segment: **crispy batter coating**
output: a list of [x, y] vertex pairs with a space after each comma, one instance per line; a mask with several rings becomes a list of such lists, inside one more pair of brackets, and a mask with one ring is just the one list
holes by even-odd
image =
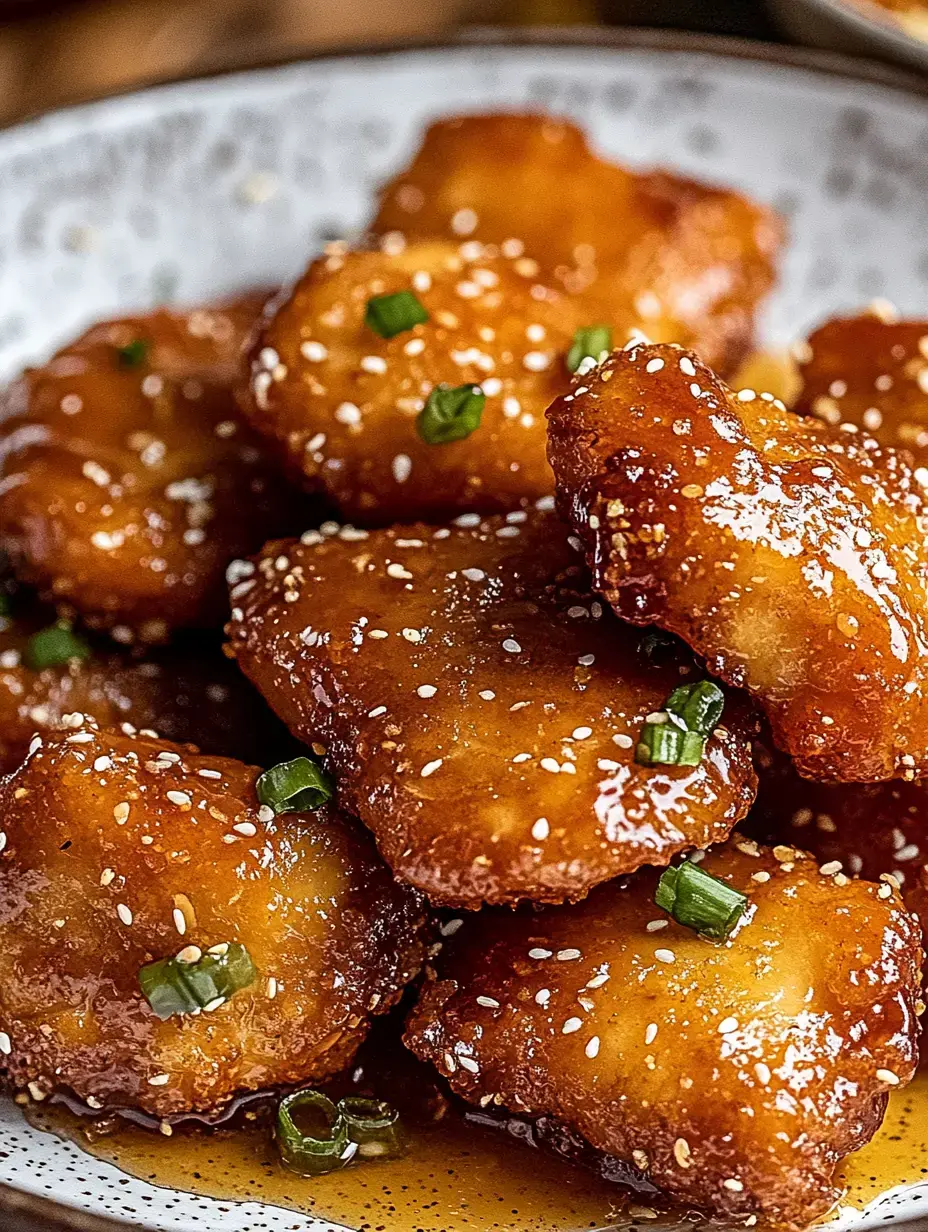
[[744, 829], [761, 841], [794, 844], [813, 854], [819, 863], [830, 864], [837, 860], [843, 873], [874, 880], [890, 873], [902, 887], [906, 900], [922, 866], [928, 859], [928, 784], [896, 781], [868, 784], [817, 783], [798, 776], [789, 758], [776, 750], [767, 738], [753, 745], [760, 786], [757, 799]]
[[[257, 770], [240, 762], [191, 754], [185, 746], [85, 728], [36, 747], [21, 769], [0, 784], [5, 847], [0, 857], [0, 1028], [1, 1062], [11, 1081], [39, 1098], [56, 1088], [66, 1087], [95, 1107], [137, 1107], [156, 1116], [217, 1109], [239, 1092], [328, 1076], [347, 1064], [366, 1032], [369, 1014], [387, 1009], [420, 965], [423, 953], [421, 898], [393, 882], [365, 835], [334, 810], [265, 820], [253, 790]], [[210, 1012], [159, 1020], [141, 995], [139, 968], [193, 945], [203, 951], [227, 941], [245, 944], [259, 972], [256, 981]]]
[[[464, 510], [506, 511], [553, 492], [553, 478], [545, 456], [545, 411], [552, 398], [570, 388], [565, 359], [583, 314], [569, 298], [538, 283], [535, 262], [485, 256], [480, 244], [469, 245], [466, 257], [451, 243], [433, 242], [385, 252], [333, 252], [315, 262], [265, 327], [253, 352], [250, 396], [243, 403], [256, 428], [279, 443], [290, 464], [312, 489], [327, 493], [347, 519], [367, 525], [419, 518], [442, 520]], [[486, 399], [479, 427], [463, 440], [434, 444], [421, 438], [416, 421], [430, 392], [439, 385], [454, 387], [480, 384]], [[429, 320], [386, 340], [365, 323], [366, 306], [371, 297], [411, 290], [429, 315]]]
[[439, 960], [438, 977], [426, 987], [408, 1025], [407, 1043], [420, 1058], [434, 1062], [458, 1093], [473, 1102], [492, 1100], [518, 1113], [556, 1115], [599, 1148], [634, 1163], [671, 1197], [723, 1216], [763, 1216], [770, 1224], [801, 1227], [828, 1210], [838, 1195], [830, 1182], [836, 1161], [868, 1140], [880, 1125], [889, 1088], [909, 1081], [915, 1067], [920, 948], [918, 929], [893, 887], [824, 876], [806, 856], [786, 850], [773, 854], [741, 839], [709, 853], [702, 866], [750, 896], [749, 916], [727, 943], [715, 946], [667, 918], [653, 903], [656, 872], [600, 887], [580, 906], [505, 917], [491, 911], [464, 923]]
[[787, 411], [780, 402], [746, 389], [734, 394], [691, 354], [674, 347], [637, 346], [613, 356], [585, 379], [589, 391], [565, 396], [549, 410], [549, 448], [563, 509], [584, 541], [597, 586], [621, 616], [640, 624], [655, 622], [685, 638], [721, 678], [752, 690], [768, 714], [778, 744], [792, 754], [801, 773], [811, 778], [870, 781], [928, 773], [928, 527], [919, 487], [904, 456]]
[[223, 571], [228, 560], [291, 528], [297, 503], [256, 439], [238, 417], [232, 387], [241, 373], [240, 348], [264, 298], [250, 296], [223, 309], [176, 314], [161, 310], [149, 316], [97, 325], [40, 368], [28, 370], [0, 402], [0, 540], [20, 577], [41, 587], [50, 600], [82, 614], [93, 626], [115, 628], [119, 640], [161, 641], [174, 626], [219, 624], [224, 612]]
[[854, 318], [832, 320], [813, 333], [803, 351], [801, 369], [802, 387], [795, 409], [833, 425], [852, 425], [872, 436], [883, 445], [910, 450], [920, 466], [928, 460], [928, 322], [888, 320], [873, 313]]
[[593, 885], [646, 863], [665, 864], [678, 851], [722, 839], [748, 808], [755, 793], [745, 715], [733, 698], [698, 767], [644, 768], [632, 758], [642, 723], [680, 682], [699, 677], [685, 648], [671, 645], [656, 662], [640, 650], [641, 634], [615, 620], [590, 594], [587, 571], [561, 524], [548, 512], [486, 519], [466, 514], [451, 528], [436, 531], [421, 524], [365, 533], [349, 528], [268, 547], [253, 575], [232, 590], [231, 645], [243, 669], [298, 738], [324, 745], [338, 784], [340, 803], [366, 822], [395, 873], [425, 891], [434, 902], [471, 908], [526, 899], [553, 902], [581, 898]]
[[238, 757], [263, 764], [281, 759], [286, 753], [290, 736], [245, 679], [213, 645], [203, 646], [196, 640], [155, 653], [143, 660], [96, 645], [91, 659], [35, 670], [28, 664], [29, 637], [51, 622], [46, 614], [18, 610], [15, 618], [0, 617], [0, 773], [9, 773], [22, 763], [33, 735], [80, 724], [85, 714], [102, 726], [154, 730], [165, 739], [194, 742], [206, 752]]
[[713, 188], [663, 172], [639, 174], [598, 158], [590, 149], [582, 130], [567, 122], [536, 114], [491, 114], [455, 117], [431, 125], [410, 167], [385, 186], [373, 228], [379, 234], [397, 231], [412, 239], [452, 235], [479, 240], [538, 260], [543, 274], [580, 296], [592, 317], [614, 324], [617, 336], [640, 327], [651, 339], [689, 344], [708, 362], [728, 373], [749, 347], [756, 307], [773, 283], [775, 258], [782, 239], [782, 223], [771, 211], [731, 191]]

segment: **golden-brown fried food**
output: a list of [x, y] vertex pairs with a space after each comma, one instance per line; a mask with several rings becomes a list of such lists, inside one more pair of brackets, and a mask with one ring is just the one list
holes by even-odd
[[928, 322], [888, 320], [874, 313], [853, 318], [832, 320], [810, 335], [800, 370], [803, 385], [795, 408], [833, 425], [852, 425], [874, 437], [881, 445], [908, 449], [921, 466], [928, 460]]
[[436, 531], [420, 524], [367, 533], [349, 529], [269, 546], [253, 575], [234, 588], [230, 642], [241, 666], [298, 738], [325, 746], [342, 805], [366, 822], [395, 873], [425, 891], [434, 902], [471, 908], [528, 899], [553, 902], [581, 898], [593, 885], [646, 863], [666, 864], [676, 852], [724, 838], [750, 805], [755, 788], [744, 713], [732, 699], [699, 765], [647, 767], [634, 764], [634, 748], [643, 722], [680, 683], [699, 677], [686, 650], [671, 645], [659, 662], [642, 653], [640, 633], [619, 623], [590, 595], [587, 571], [554, 515], [532, 511], [485, 520], [466, 514], [453, 528]]
[[536, 114], [488, 114], [446, 119], [431, 125], [411, 166], [386, 186], [373, 227], [377, 233], [399, 232], [412, 239], [454, 235], [500, 246], [503, 252], [526, 254], [538, 262], [544, 278], [553, 278], [581, 299], [593, 316], [615, 326], [617, 341], [637, 326], [654, 340], [690, 344], [708, 362], [728, 373], [749, 348], [756, 306], [773, 284], [773, 263], [782, 238], [782, 224], [772, 212], [731, 191], [709, 187], [665, 173], [639, 174], [600, 159], [591, 151], [581, 130], [567, 122]]
[[761, 841], [794, 844], [813, 854], [818, 862], [829, 865], [837, 861], [844, 873], [874, 880], [891, 873], [902, 887], [906, 900], [922, 865], [928, 860], [928, 783], [895, 781], [867, 784], [816, 783], [798, 776], [790, 760], [764, 739], [753, 746], [759, 781], [758, 798], [743, 829]]
[[[137, 1107], [157, 1116], [215, 1109], [240, 1092], [328, 1076], [347, 1064], [367, 1030], [369, 1015], [387, 1009], [421, 963], [423, 913], [418, 895], [395, 884], [365, 835], [333, 810], [268, 818], [255, 797], [256, 770], [237, 761], [193, 755], [184, 746], [85, 728], [36, 747], [20, 770], [0, 784], [5, 847], [0, 858], [0, 1051], [0, 1063], [13, 1083], [40, 1098], [54, 1089], [67, 1088], [95, 1107]], [[187, 964], [227, 943], [245, 946], [258, 973], [251, 983], [205, 1011], [159, 1018], [140, 992], [139, 971], [150, 962], [178, 956]]]
[[223, 571], [228, 560], [291, 528], [296, 502], [250, 430], [239, 420], [232, 390], [241, 373], [240, 349], [262, 301], [253, 295], [224, 309], [177, 314], [166, 312], [96, 326], [40, 368], [28, 370], [0, 401], [0, 540], [20, 578], [39, 585], [51, 601], [81, 613], [93, 626], [114, 628], [119, 640], [162, 641], [174, 626], [219, 624], [224, 611]]
[[600, 1149], [632, 1162], [668, 1195], [722, 1216], [761, 1216], [774, 1225], [802, 1227], [828, 1210], [838, 1195], [830, 1180], [837, 1160], [867, 1142], [881, 1122], [889, 1089], [909, 1081], [915, 1067], [920, 948], [918, 929], [893, 887], [823, 875], [806, 856], [781, 850], [777, 857], [743, 840], [711, 852], [701, 866], [749, 896], [748, 913], [729, 941], [716, 946], [669, 919], [653, 904], [656, 874], [649, 872], [599, 888], [580, 906], [507, 917], [491, 911], [465, 922], [439, 961], [438, 980], [427, 985], [407, 1028], [407, 1043], [420, 1058], [434, 1062], [458, 1093], [473, 1102], [493, 1101], [523, 1115], [554, 1114]]
[[549, 411], [549, 448], [563, 509], [584, 541], [596, 585], [621, 616], [638, 624], [655, 622], [685, 638], [721, 678], [751, 690], [766, 709], [777, 743], [792, 754], [801, 773], [811, 778], [870, 781], [928, 773], [928, 528], [917, 484], [904, 456], [785, 410], [782, 403], [748, 389], [735, 394], [692, 355], [672, 346], [638, 346], [614, 355], [585, 379], [587, 388], [559, 399]]
[[21, 764], [33, 735], [80, 724], [86, 714], [102, 726], [153, 730], [166, 739], [193, 742], [208, 753], [232, 756], [263, 764], [284, 757], [289, 746], [287, 732], [240, 673], [213, 647], [194, 641], [167, 649], [142, 660], [81, 640], [89, 658], [64, 658], [42, 667], [33, 662], [31, 649], [36, 635], [51, 626], [49, 618], [19, 602], [14, 617], [0, 617], [0, 773], [9, 773]]
[[[325, 492], [347, 518], [364, 525], [422, 518], [440, 520], [465, 510], [506, 511], [553, 492], [553, 478], [545, 456], [545, 410], [554, 396], [570, 388], [566, 359], [576, 329], [583, 324], [581, 306], [537, 282], [535, 263], [483, 255], [480, 244], [465, 258], [452, 243], [430, 242], [391, 252], [333, 252], [317, 261], [264, 328], [252, 356], [251, 396], [242, 404], [257, 429], [278, 441], [289, 463], [313, 489]], [[418, 419], [433, 389], [479, 385], [485, 400], [479, 425], [465, 438], [430, 444], [419, 432]], [[386, 339], [364, 322], [369, 299], [399, 292], [413, 293], [429, 319]]]

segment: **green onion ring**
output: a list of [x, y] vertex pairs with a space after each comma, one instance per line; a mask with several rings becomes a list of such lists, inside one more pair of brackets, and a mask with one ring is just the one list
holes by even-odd
[[357, 1144], [359, 1157], [370, 1158], [396, 1158], [405, 1154], [406, 1144], [398, 1111], [385, 1101], [379, 1099], [348, 1095], [339, 1101], [338, 1108], [346, 1122], [350, 1139]]
[[[344, 1167], [356, 1154], [359, 1146], [348, 1137], [348, 1127], [345, 1117], [328, 1097], [314, 1089], [303, 1089], [286, 1096], [278, 1106], [276, 1136], [279, 1154], [286, 1167], [303, 1176], [321, 1175]], [[327, 1134], [321, 1137], [302, 1132], [294, 1122], [293, 1113], [301, 1109], [311, 1109], [320, 1114], [327, 1127]]]

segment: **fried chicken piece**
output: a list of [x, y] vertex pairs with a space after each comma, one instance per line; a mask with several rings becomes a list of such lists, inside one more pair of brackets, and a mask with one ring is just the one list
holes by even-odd
[[882, 445], [909, 450], [920, 466], [928, 462], [928, 322], [888, 320], [873, 313], [854, 318], [832, 320], [810, 335], [800, 369], [802, 387], [795, 409], [833, 425], [851, 425], [871, 435]]
[[723, 680], [749, 688], [767, 711], [777, 743], [791, 754], [807, 778], [870, 781], [928, 773], [928, 551], [924, 505], [905, 456], [787, 411], [782, 403], [748, 389], [735, 394], [691, 354], [669, 346], [637, 346], [613, 356], [584, 379], [587, 388], [556, 401], [549, 412], [549, 448], [563, 509], [584, 541], [596, 587], [628, 621], [659, 624], [685, 638]]
[[33, 735], [80, 724], [85, 714], [102, 726], [153, 729], [167, 739], [193, 742], [208, 753], [245, 758], [260, 763], [280, 759], [281, 749], [286, 752], [290, 737], [260, 697], [215, 645], [205, 645], [195, 638], [152, 654], [144, 660], [84, 641], [89, 658], [71, 658], [39, 668], [31, 662], [32, 639], [52, 624], [48, 615], [18, 601], [15, 617], [0, 617], [0, 773], [9, 773], [22, 763]]
[[[485, 256], [479, 243], [465, 259], [451, 243], [433, 242], [389, 252], [336, 252], [313, 263], [292, 294], [264, 328], [253, 352], [251, 390], [243, 405], [256, 428], [279, 443], [286, 458], [311, 489], [327, 493], [345, 517], [361, 524], [379, 524], [418, 518], [441, 520], [464, 510], [507, 511], [553, 491], [553, 478], [545, 456], [545, 411], [552, 398], [570, 387], [566, 358], [583, 313], [569, 298], [542, 286], [519, 260]], [[429, 443], [420, 433], [418, 419], [433, 389], [480, 385], [485, 400], [479, 426], [463, 439]], [[368, 300], [400, 292], [413, 293], [429, 319], [386, 339], [365, 322]]]
[[708, 362], [728, 373], [749, 349], [757, 304], [774, 282], [774, 262], [782, 239], [782, 223], [772, 211], [734, 193], [661, 172], [640, 174], [601, 159], [590, 150], [583, 132], [571, 123], [536, 114], [491, 114], [454, 117], [431, 125], [411, 165], [384, 188], [373, 229], [380, 234], [396, 231], [413, 240], [439, 236], [471, 238], [538, 261], [543, 278], [552, 278], [582, 299], [593, 319], [612, 323], [618, 336], [639, 327], [650, 339], [690, 344]]
[[928, 858], [928, 785], [922, 782], [893, 781], [868, 784], [815, 783], [798, 775], [790, 759], [776, 749], [767, 737], [753, 744], [759, 783], [758, 797], [743, 829], [762, 842], [794, 844], [813, 854], [818, 862], [828, 865], [838, 861], [842, 872], [874, 881], [890, 873], [903, 888], [906, 897], [920, 867]]
[[801, 1228], [827, 1211], [839, 1195], [830, 1181], [837, 1161], [869, 1140], [881, 1122], [889, 1089], [908, 1082], [915, 1068], [920, 951], [918, 928], [893, 887], [825, 876], [800, 852], [769, 852], [743, 839], [710, 852], [701, 867], [749, 896], [748, 910], [729, 941], [715, 945], [666, 917], [654, 903], [656, 872], [600, 887], [580, 906], [509, 916], [489, 911], [467, 921], [446, 947], [408, 1025], [406, 1040], [416, 1055], [437, 1065], [456, 1092], [472, 1102], [491, 1100], [519, 1114], [557, 1116], [598, 1148], [633, 1163], [672, 1198], [726, 1217], [760, 1216], [773, 1225]]
[[[36, 746], [21, 769], [0, 784], [5, 845], [0, 861], [0, 1064], [13, 1084], [39, 1097], [66, 1087], [94, 1107], [137, 1107], [157, 1117], [219, 1108], [239, 1092], [327, 1077], [346, 1065], [366, 1033], [370, 1014], [390, 1007], [421, 963], [424, 943], [422, 899], [393, 882], [366, 835], [334, 810], [267, 818], [255, 795], [256, 770], [237, 761], [193, 755], [185, 746], [85, 728]], [[159, 1018], [141, 992], [139, 971], [148, 964], [180, 955], [183, 963], [226, 943], [245, 946], [257, 971], [252, 982], [205, 1012]]]
[[587, 570], [553, 514], [533, 511], [485, 520], [467, 514], [448, 530], [417, 524], [366, 533], [347, 528], [268, 547], [253, 575], [234, 588], [230, 641], [240, 665], [297, 737], [326, 749], [342, 805], [365, 821], [394, 873], [423, 890], [433, 902], [469, 908], [528, 899], [552, 902], [582, 898], [593, 885], [646, 863], [665, 864], [678, 851], [722, 839], [745, 813], [755, 795], [746, 716], [733, 698], [699, 765], [644, 767], [634, 762], [634, 747], [644, 721], [679, 684], [700, 677], [684, 648], [672, 645], [654, 662], [641, 650], [642, 635], [617, 621], [590, 595]]
[[223, 571], [229, 559], [255, 549], [268, 537], [291, 530], [298, 503], [237, 413], [232, 387], [241, 374], [240, 348], [264, 298], [253, 295], [224, 308], [179, 314], [161, 310], [149, 316], [98, 324], [40, 368], [28, 370], [0, 402], [0, 541], [20, 578], [39, 586], [49, 599], [100, 628], [114, 628], [119, 640], [163, 641], [172, 627], [220, 624], [224, 613]]

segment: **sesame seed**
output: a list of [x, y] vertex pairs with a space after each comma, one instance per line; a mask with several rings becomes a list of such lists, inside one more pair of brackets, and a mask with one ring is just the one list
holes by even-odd
[[648, 1024], [645, 1034], [644, 1041], [646, 1045], [650, 1045], [656, 1037], [658, 1032], [658, 1025], [652, 1022]]
[[172, 912], [173, 922], [176, 930], [180, 935], [184, 935], [187, 927], [185, 914], [179, 908], [175, 907]]
[[275, 815], [274, 811], [269, 805], [261, 804], [258, 810], [258, 820], [264, 824], [267, 824], [274, 820]]
[[692, 377], [696, 375], [696, 369], [689, 357], [684, 355], [679, 359], [679, 369], [684, 375]]
[[373, 629], [368, 632], [368, 637], [374, 640], [381, 640], [387, 638], [389, 635], [387, 631], [379, 629]]
[[391, 562], [386, 569], [387, 574], [391, 577], [404, 580], [412, 579], [413, 575], [403, 565], [397, 562]]
[[528, 951], [528, 957], [532, 959], [539, 960], [547, 959], [552, 957], [553, 952], [552, 950], [540, 947], [534, 947]]
[[450, 937], [457, 933], [462, 926], [464, 922], [462, 918], [454, 918], [441, 925], [440, 932], [443, 937]]
[[197, 945], [188, 945], [180, 950], [176, 957], [178, 962], [189, 964], [198, 962], [202, 956], [202, 951]]
[[429, 762], [423, 767], [420, 773], [421, 777], [425, 778], [431, 775], [440, 768], [443, 763], [443, 759], [439, 758]]
[[100, 881], [101, 887], [106, 887], [112, 883], [116, 875], [114, 870], [110, 868], [105, 868], [101, 874]]
[[534, 999], [537, 1004], [543, 1007], [547, 1005], [551, 995], [551, 990], [547, 988], [541, 988], [535, 995]]
[[675, 962], [675, 955], [673, 951], [665, 948], [660, 948], [655, 950], [654, 955], [660, 962], [668, 964]]
[[225, 1004], [226, 998], [221, 996], [215, 998], [206, 1004], [203, 1008], [205, 1012], [213, 1012]]
[[582, 1025], [582, 1020], [578, 1017], [571, 1017], [564, 1022], [562, 1029], [562, 1033], [566, 1035], [574, 1033], [580, 1029]]
[[595, 989], [601, 987], [611, 978], [607, 972], [600, 972], [589, 980], [586, 985], [586, 989]]
[[722, 1183], [724, 1188], [732, 1192], [743, 1192], [744, 1186], [742, 1182], [736, 1178], [726, 1178]]
[[425, 699], [431, 699], [438, 691], [436, 687], [428, 684], [418, 686], [416, 692], [419, 697]]
[[557, 952], [556, 957], [557, 961], [572, 961], [581, 958], [581, 950], [574, 948], [565, 948]]
[[768, 1085], [771, 1079], [771, 1072], [768, 1066], [762, 1062], [757, 1062], [754, 1067], [755, 1074], [762, 1085]]
[[149, 1085], [156, 1086], [162, 1086], [167, 1084], [170, 1080], [169, 1075], [165, 1073], [161, 1073], [153, 1076], [148, 1081]]
[[522, 362], [527, 371], [540, 372], [545, 370], [550, 366], [551, 358], [547, 353], [539, 351], [530, 351], [524, 355]]
[[466, 236], [472, 234], [478, 225], [478, 216], [474, 210], [470, 208], [462, 208], [455, 212], [451, 219], [451, 228], [455, 235], [462, 236]]
[[0, 1031], [0, 1053], [7, 1056], [11, 1054], [12, 1050], [12, 1045], [10, 1037], [8, 1033]]
[[418, 629], [407, 627], [402, 629], [402, 637], [409, 642], [415, 644], [419, 643], [422, 639], [421, 633]]
[[900, 1079], [894, 1072], [888, 1069], [882, 1068], [876, 1071], [876, 1076], [877, 1080], [890, 1086], [895, 1086], [900, 1084]]
[[476, 568], [466, 568], [461, 571], [463, 577], [470, 581], [477, 582], [484, 580], [486, 576], [485, 572], [483, 570]]
[[477, 1062], [471, 1058], [466, 1056], [460, 1056], [458, 1059], [461, 1067], [471, 1073], [475, 1074], [479, 1072], [479, 1066]]
[[486, 701], [491, 701], [495, 699], [496, 695], [494, 691], [489, 689], [480, 691], [479, 696], [482, 699]]
[[653, 374], [660, 371], [664, 368], [664, 360], [660, 358], [654, 358], [647, 363], [646, 368], [646, 373]]
[[587, 1043], [584, 1050], [587, 1058], [592, 1059], [598, 1055], [600, 1047], [600, 1037], [594, 1035]]
[[645, 926], [648, 933], [656, 932], [668, 926], [669, 922], [666, 918], [649, 921]]
[[189, 807], [192, 802], [190, 796], [184, 792], [173, 790], [169, 790], [166, 794], [166, 798], [172, 803], [180, 807]]
[[326, 359], [328, 355], [328, 349], [320, 342], [312, 340], [308, 340], [303, 342], [300, 347], [301, 354], [311, 362], [320, 362]]
[[502, 648], [509, 653], [521, 653], [522, 649], [521, 645], [516, 640], [511, 638], [506, 638], [502, 644]]
[[577, 740], [584, 740], [592, 735], [592, 728], [585, 726], [581, 726], [574, 729], [572, 733], [572, 737]]
[[550, 827], [546, 818], [539, 818], [532, 827], [531, 832], [532, 837], [537, 841], [541, 841], [549, 837]]
[[362, 370], [372, 374], [382, 374], [386, 372], [388, 367], [386, 362], [381, 356], [364, 356], [360, 361], [360, 366]]
[[257, 832], [257, 828], [253, 823], [245, 821], [233, 825], [232, 829], [237, 833], [244, 836], [249, 837], [255, 836]]
[[842, 863], [840, 860], [834, 860], [820, 866], [819, 873], [825, 876], [831, 876], [841, 871]]
[[111, 769], [113, 764], [111, 758], [105, 754], [96, 758], [93, 763], [93, 769], [96, 771], [105, 771]]
[[381, 716], [387, 712], [387, 707], [382, 705], [370, 710], [367, 717], [372, 718], [376, 718]]
[[737, 1029], [738, 1025], [738, 1021], [734, 1016], [729, 1016], [722, 1020], [719, 1024], [717, 1029], [720, 1034], [727, 1034]]
[[347, 426], [356, 425], [361, 421], [361, 413], [359, 408], [355, 404], [348, 402], [343, 402], [335, 409], [334, 416], [337, 421]]
[[674, 1156], [677, 1162], [680, 1167], [687, 1168], [691, 1166], [692, 1158], [692, 1154], [687, 1140], [681, 1137], [675, 1140], [673, 1150]]
[[491, 997], [481, 995], [476, 998], [477, 1004], [483, 1007], [490, 1008], [500, 1008], [500, 1004], [499, 1001]]
[[126, 905], [119, 903], [116, 908], [118, 917], [123, 924], [127, 926], [131, 926], [133, 922], [133, 915], [130, 909]]

